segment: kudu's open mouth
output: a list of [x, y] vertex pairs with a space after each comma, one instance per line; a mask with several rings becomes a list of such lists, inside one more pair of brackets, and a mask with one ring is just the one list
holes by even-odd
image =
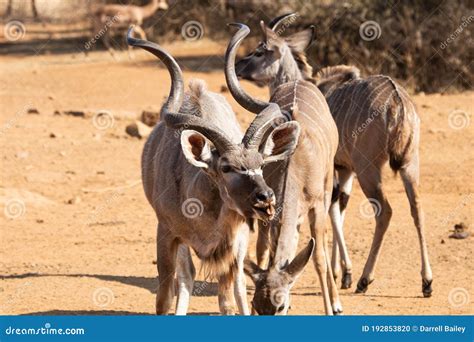
[[275, 199], [273, 198], [268, 201], [262, 202], [258, 202], [253, 205], [253, 208], [255, 212], [259, 217], [261, 219], [265, 221], [271, 220], [274, 218], [276, 210], [275, 209]]

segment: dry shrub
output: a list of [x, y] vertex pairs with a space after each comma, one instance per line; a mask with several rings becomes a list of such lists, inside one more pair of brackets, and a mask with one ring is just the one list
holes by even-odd
[[[203, 25], [205, 37], [226, 42], [230, 34], [224, 23], [236, 21], [244, 22], [252, 28], [253, 42], [257, 39], [260, 31], [258, 22], [262, 19], [268, 22], [273, 16], [295, 10], [301, 15], [283, 35], [287, 34], [311, 24], [315, 24], [317, 29], [317, 38], [308, 53], [315, 70], [324, 66], [340, 64], [354, 64], [366, 74], [384, 73], [395, 78], [414, 91], [439, 92], [472, 88], [474, 77], [472, 65], [474, 45], [473, 41], [474, 15], [472, 2], [457, 0], [420, 0], [408, 1], [364, 0], [347, 2], [335, 1], [320, 2], [299, 0], [288, 1], [248, 0], [233, 1], [181, 0], [176, 2], [170, 1], [170, 10], [165, 14], [158, 12], [153, 19], [154, 33], [158, 39], [175, 39], [181, 35], [181, 28], [186, 21], [195, 20]], [[374, 20], [380, 27], [380, 37], [373, 40], [364, 40], [359, 31], [361, 24]]]

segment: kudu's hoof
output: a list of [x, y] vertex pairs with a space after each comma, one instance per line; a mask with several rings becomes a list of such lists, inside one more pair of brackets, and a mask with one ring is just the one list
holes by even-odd
[[336, 309], [338, 310], [333, 310], [333, 315], [337, 316], [342, 315], [343, 315], [343, 313], [342, 309]]
[[357, 289], [356, 289], [355, 293], [365, 293], [369, 287], [367, 286], [373, 282], [373, 280], [369, 281], [365, 278], [361, 278], [358, 283], [357, 285]]
[[431, 286], [433, 281], [434, 280], [429, 280], [423, 279], [422, 282], [422, 289], [423, 295], [426, 299], [427, 298], [431, 297], [433, 291]]
[[350, 273], [345, 273], [342, 278], [341, 290], [342, 289], [349, 289], [351, 287], [352, 283], [352, 274]]

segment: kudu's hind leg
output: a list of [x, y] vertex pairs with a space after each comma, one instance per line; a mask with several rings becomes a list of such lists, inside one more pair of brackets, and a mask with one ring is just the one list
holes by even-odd
[[337, 286], [334, 275], [333, 276], [332, 269], [330, 263], [328, 244], [328, 234], [325, 228], [324, 236], [325, 258], [327, 262], [328, 269], [327, 276], [329, 289], [330, 293], [330, 297], [332, 309], [334, 315], [338, 315], [342, 314], [343, 310], [340, 300], [338, 292]]
[[384, 236], [389, 225], [392, 214], [392, 209], [382, 188], [382, 183], [381, 168], [374, 166], [369, 166], [364, 171], [357, 174], [360, 185], [367, 199], [371, 204], [375, 214], [376, 225], [373, 239], [369, 255], [364, 268], [363, 273], [357, 285], [356, 293], [366, 293], [368, 286], [374, 279], [374, 271], [383, 241]]
[[320, 281], [325, 311], [326, 315], [332, 315], [333, 312], [330, 294], [328, 284], [328, 260], [326, 260], [326, 252], [324, 246], [325, 242], [324, 229], [325, 231], [324, 220], [325, 212], [322, 205], [320, 205], [316, 208], [310, 209], [308, 215], [311, 233], [312, 237], [316, 239], [316, 245], [315, 250], [313, 253], [313, 261]]
[[160, 223], [158, 225], [157, 254], [157, 264], [159, 276], [159, 286], [156, 299], [156, 312], [158, 315], [167, 314], [169, 311], [172, 303], [174, 292], [174, 279], [176, 268], [176, 260], [178, 245], [178, 243], [164, 224]]
[[408, 166], [400, 170], [400, 172], [404, 185], [407, 196], [409, 200], [411, 211], [411, 216], [412, 216], [417, 230], [421, 252], [421, 261], [422, 265], [421, 269], [422, 283], [422, 290], [424, 297], [430, 297], [432, 292], [432, 273], [428, 253], [424, 230], [424, 216], [422, 208], [418, 189], [419, 177], [418, 157], [416, 156]]
[[177, 294], [176, 315], [186, 315], [188, 309], [190, 297], [191, 297], [196, 273], [194, 265], [192, 259], [189, 247], [185, 245], [181, 244], [178, 248], [177, 257], [177, 287], [178, 285]]
[[329, 210], [333, 232], [332, 261], [331, 263], [333, 274], [337, 280], [340, 270], [341, 258], [342, 260], [343, 272], [341, 288], [344, 289], [350, 288], [352, 281], [352, 265], [345, 241], [343, 228], [344, 224], [345, 213], [352, 188], [354, 174], [349, 169], [340, 169], [338, 172], [338, 179], [333, 191], [333, 196], [330, 211]]

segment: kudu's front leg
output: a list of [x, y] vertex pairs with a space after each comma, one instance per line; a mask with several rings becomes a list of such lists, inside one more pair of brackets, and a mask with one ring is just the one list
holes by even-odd
[[250, 315], [247, 299], [246, 282], [246, 277], [244, 273], [244, 260], [246, 256], [248, 247], [249, 231], [249, 227], [245, 223], [240, 229], [238, 234], [236, 238], [236, 255], [237, 271], [235, 275], [234, 284], [234, 293], [238, 309], [241, 315]]
[[196, 271], [192, 260], [190, 250], [188, 246], [182, 244], [178, 247], [177, 260], [177, 294], [176, 315], [186, 315], [188, 309], [190, 297], [191, 297], [193, 288]]
[[176, 259], [178, 244], [177, 240], [172, 235], [167, 227], [163, 223], [159, 223], [158, 226], [157, 251], [157, 264], [159, 276], [159, 286], [156, 299], [156, 313], [159, 315], [164, 315], [168, 313], [172, 303], [174, 292], [174, 279], [176, 268]]

